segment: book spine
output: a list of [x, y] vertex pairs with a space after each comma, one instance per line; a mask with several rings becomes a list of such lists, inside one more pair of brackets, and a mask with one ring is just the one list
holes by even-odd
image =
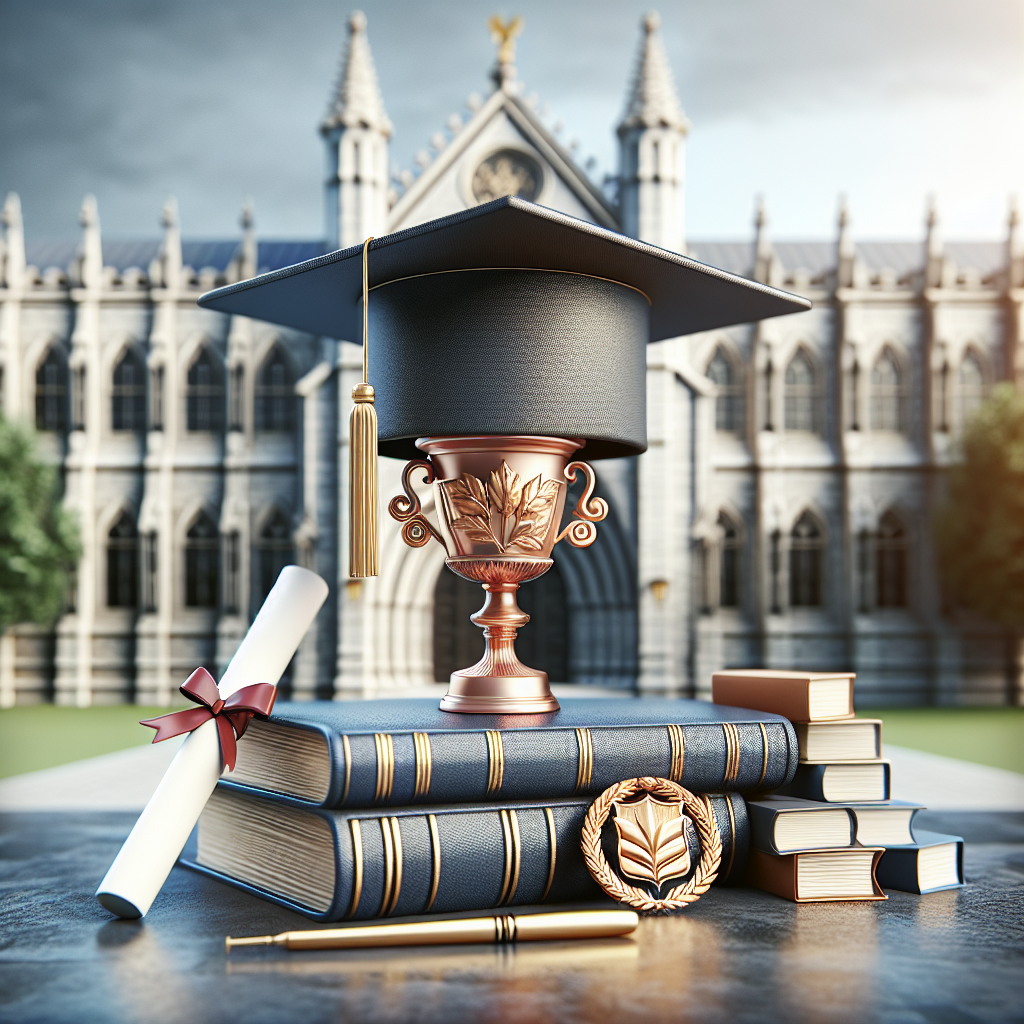
[[962, 887], [964, 883], [963, 861], [964, 853], [964, 841], [959, 837], [949, 836], [944, 838], [957, 844], [957, 883], [926, 889], [921, 888], [919, 877], [919, 858], [921, 850], [928, 847], [923, 845], [896, 847], [887, 847], [877, 865], [876, 875], [878, 883], [881, 888], [920, 894]]
[[[451, 913], [535, 904], [603, 899], [604, 894], [591, 877], [583, 860], [580, 839], [589, 801], [468, 809], [449, 808], [373, 816], [349, 812], [309, 811], [326, 818], [333, 828], [335, 843], [335, 898], [325, 914], [190, 861], [186, 865], [320, 921], [365, 920], [413, 915]], [[750, 844], [745, 801], [735, 793], [710, 797], [724, 847], [716, 885], [743, 878]], [[691, 826], [687, 834], [694, 850], [700, 849], [697, 835]]]
[[[852, 804], [862, 801], [829, 801], [823, 790], [825, 771], [831, 764], [800, 762], [791, 781], [778, 789], [777, 795], [795, 797], [817, 801]], [[881, 799], [887, 802], [890, 798], [890, 787], [891, 775], [889, 762], [878, 762], [883, 765], [884, 789]], [[879, 797], [868, 797], [862, 802], [874, 804], [878, 802]], [[840, 766], [857, 762], [834, 762], [834, 764]]]
[[358, 734], [345, 736], [327, 734], [332, 756], [332, 783], [323, 807], [352, 808], [430, 803], [526, 800], [595, 796], [621, 779], [648, 775], [667, 778], [694, 792], [775, 790], [793, 778], [798, 762], [797, 736], [789, 722], [781, 721], [703, 725], [636, 726], [619, 728]]

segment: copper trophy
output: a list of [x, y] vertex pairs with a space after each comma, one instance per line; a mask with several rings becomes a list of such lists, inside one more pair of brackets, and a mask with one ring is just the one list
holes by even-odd
[[[479, 663], [451, 674], [449, 688], [439, 707], [446, 711], [499, 714], [558, 711], [559, 705], [550, 688], [547, 673], [524, 665], [515, 654], [514, 639], [531, 618], [518, 607], [516, 595], [520, 585], [543, 575], [552, 565], [551, 550], [562, 539], [579, 548], [590, 546], [597, 537], [596, 523], [607, 517], [608, 507], [602, 498], [594, 498], [595, 476], [590, 464], [569, 460], [585, 444], [584, 440], [539, 436], [422, 437], [415, 443], [429, 458], [410, 461], [403, 470], [403, 493], [389, 504], [390, 515], [402, 524], [403, 541], [416, 548], [427, 544], [432, 536], [446, 548], [446, 566], [463, 578], [480, 583], [486, 593], [482, 608], [469, 618], [484, 631], [485, 651]], [[423, 515], [411, 481], [418, 472], [432, 486], [440, 525], [436, 529]], [[569, 485], [579, 473], [587, 484], [574, 512], [575, 518], [559, 531]]]

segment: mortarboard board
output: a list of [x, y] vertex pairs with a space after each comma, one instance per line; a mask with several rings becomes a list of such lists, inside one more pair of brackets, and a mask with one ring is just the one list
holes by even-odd
[[[807, 300], [514, 197], [505, 198], [373, 240], [368, 249], [370, 374], [376, 393], [381, 455], [418, 458], [415, 439], [423, 436], [532, 435], [584, 438], [588, 460], [636, 454], [646, 450], [646, 343], [810, 309]], [[362, 336], [363, 244], [209, 292], [198, 300], [203, 307], [280, 324], [315, 334], [354, 341]]]

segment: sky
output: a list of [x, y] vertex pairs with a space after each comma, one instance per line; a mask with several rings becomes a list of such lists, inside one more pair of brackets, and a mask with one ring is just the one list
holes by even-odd
[[[946, 238], [995, 239], [1004, 236], [1009, 194], [1024, 196], [1024, 0], [675, 0], [658, 8], [681, 100], [692, 125], [687, 148], [687, 220], [691, 239], [748, 239], [756, 195], [764, 194], [774, 238], [832, 238], [838, 195], [847, 194], [856, 238], [920, 238], [928, 194], [936, 195]], [[235, 237], [242, 202], [254, 201], [258, 234], [265, 238], [322, 238], [323, 146], [317, 130], [338, 72], [353, 0], [0, 0], [0, 193], [19, 192], [30, 239], [73, 238], [83, 195], [95, 193], [106, 237], [154, 236], [165, 197], [176, 194], [187, 238]], [[490, 14], [521, 14], [527, 23], [518, 48], [519, 77], [561, 130], [562, 142], [579, 141], [578, 158], [596, 157], [598, 179], [616, 170], [615, 130], [636, 58], [645, 4], [622, 0], [517, 0], [511, 8], [484, 0], [364, 0], [369, 37], [393, 131], [390, 156], [396, 169], [412, 166], [413, 157], [474, 92], [486, 95], [495, 52], [485, 25]]]

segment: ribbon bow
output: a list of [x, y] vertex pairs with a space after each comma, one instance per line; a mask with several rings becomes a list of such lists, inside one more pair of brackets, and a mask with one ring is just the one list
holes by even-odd
[[241, 738], [254, 715], [265, 717], [270, 714], [276, 698], [276, 687], [267, 683], [252, 684], [241, 688], [224, 700], [221, 696], [215, 680], [205, 668], [196, 669], [180, 687], [180, 692], [189, 699], [203, 706], [179, 711], [140, 722], [140, 724], [158, 730], [152, 742], [156, 743], [193, 730], [211, 719], [216, 719], [222, 758], [230, 772], [235, 768], [237, 750], [235, 738]]

